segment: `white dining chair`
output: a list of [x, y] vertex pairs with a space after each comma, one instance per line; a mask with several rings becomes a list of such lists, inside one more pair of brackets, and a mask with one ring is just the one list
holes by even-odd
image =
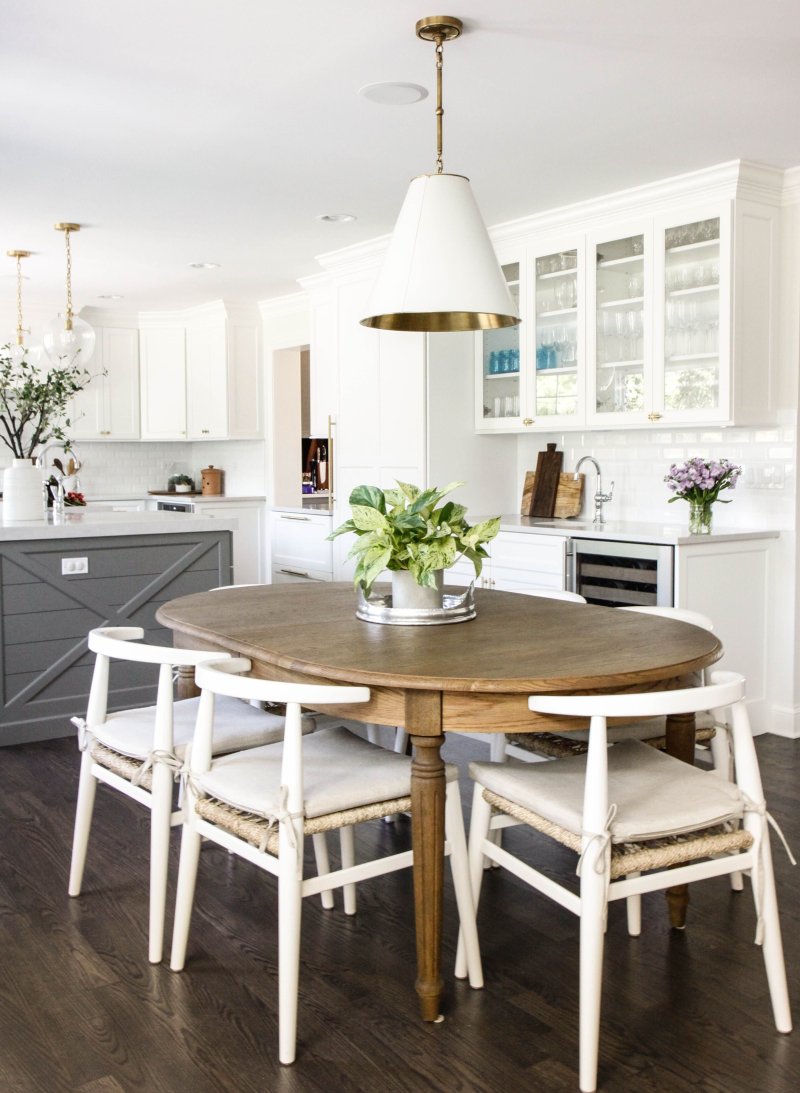
[[[208, 839], [278, 878], [279, 1017], [279, 1057], [282, 1064], [295, 1061], [302, 898], [349, 885], [413, 865], [413, 850], [355, 864], [350, 840], [339, 869], [303, 879], [303, 845], [305, 835], [336, 830], [351, 832], [354, 824], [411, 809], [411, 759], [370, 743], [341, 727], [322, 728], [306, 738], [301, 735], [300, 708], [368, 702], [369, 688], [272, 682], [244, 677], [251, 661], [241, 658], [199, 665], [195, 674], [202, 692], [195, 736], [188, 761], [186, 796], [171, 961], [173, 971], [184, 969], [201, 840]], [[284, 742], [214, 759], [215, 709], [222, 696], [287, 703]], [[465, 837], [456, 768], [448, 766], [445, 812], [446, 848], [450, 858], [464, 946], [464, 967], [473, 987], [483, 985], [467, 862]]]
[[[470, 764], [470, 773], [475, 782], [470, 839], [470, 869], [475, 907], [479, 900], [485, 856], [513, 872], [522, 881], [580, 917], [580, 1090], [591, 1093], [597, 1086], [602, 966], [607, 905], [610, 901], [743, 870], [750, 874], [756, 913], [756, 942], [762, 946], [775, 1024], [780, 1033], [792, 1028], [769, 840], [768, 816], [744, 698], [744, 679], [735, 673], [715, 672], [708, 686], [644, 694], [530, 697], [528, 706], [538, 713], [590, 719], [588, 753], [543, 763]], [[705, 772], [633, 739], [608, 748], [607, 717], [631, 718], [693, 713], [709, 709], [729, 727], [733, 743], [735, 782], [715, 772]], [[491, 841], [491, 829], [524, 824], [569, 847], [578, 855], [579, 895]], [[464, 954], [459, 949], [456, 974], [465, 974]]]
[[[74, 718], [82, 753], [68, 894], [79, 897], [81, 892], [98, 781], [150, 809], [150, 866], [149, 961], [156, 964], [162, 959], [170, 827], [181, 823], [182, 809], [173, 805], [174, 785], [194, 730], [200, 698], [173, 701], [173, 671], [179, 666], [196, 666], [208, 659], [219, 659], [220, 653], [158, 646], [142, 642], [145, 631], [138, 627], [95, 628], [88, 634], [88, 649], [96, 654], [86, 718]], [[283, 738], [283, 718], [228, 698], [220, 703], [215, 744], [219, 751], [238, 751]], [[152, 706], [108, 712], [109, 668], [114, 660], [153, 666], [158, 669], [157, 702]], [[306, 732], [314, 728], [313, 720], [306, 721]]]

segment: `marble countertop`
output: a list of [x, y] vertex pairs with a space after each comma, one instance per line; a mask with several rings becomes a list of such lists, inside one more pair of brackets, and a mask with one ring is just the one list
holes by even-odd
[[[780, 531], [768, 529], [742, 529], [714, 524], [714, 529], [710, 535], [689, 535], [686, 523], [665, 524], [633, 521], [608, 521], [600, 526], [593, 525], [592, 521], [578, 518], [556, 519], [525, 517], [515, 514], [501, 515], [501, 530], [552, 535], [565, 535], [572, 538], [581, 538], [674, 545], [695, 545], [762, 538], [778, 538]], [[488, 517], [474, 517], [470, 514], [470, 523], [477, 523]]]
[[84, 508], [67, 508], [62, 516], [57, 516], [50, 510], [45, 518], [38, 520], [5, 522], [2, 513], [3, 507], [0, 503], [0, 542], [39, 539], [62, 539], [113, 536], [174, 534], [189, 532], [232, 530], [238, 529], [238, 522], [234, 517], [204, 516], [200, 514], [165, 512], [135, 512], [117, 511], [101, 508], [94, 510], [88, 505]]

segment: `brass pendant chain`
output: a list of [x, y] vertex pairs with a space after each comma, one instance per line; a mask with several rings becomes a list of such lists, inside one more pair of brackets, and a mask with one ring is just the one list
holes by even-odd
[[17, 319], [16, 344], [20, 346], [24, 345], [24, 338], [22, 308], [22, 257], [19, 253], [16, 258], [17, 266]]
[[70, 229], [65, 229], [66, 259], [66, 277], [67, 303], [65, 321], [65, 330], [71, 331], [73, 327], [72, 295], [71, 284], [71, 258]]

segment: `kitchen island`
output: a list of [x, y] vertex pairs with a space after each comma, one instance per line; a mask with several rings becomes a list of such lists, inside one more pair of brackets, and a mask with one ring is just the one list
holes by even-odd
[[[50, 512], [45, 520], [4, 523], [0, 506], [0, 746], [74, 734], [70, 718], [85, 714], [93, 663], [85, 643], [88, 630], [105, 625], [144, 627], [147, 641], [168, 645], [172, 636], [154, 620], [158, 607], [169, 599], [231, 583], [231, 534], [238, 524], [235, 518], [155, 512], [120, 512], [90, 508], [66, 509], [63, 516]], [[110, 709], [147, 705], [155, 699], [154, 679], [146, 666], [116, 662], [111, 667]]]

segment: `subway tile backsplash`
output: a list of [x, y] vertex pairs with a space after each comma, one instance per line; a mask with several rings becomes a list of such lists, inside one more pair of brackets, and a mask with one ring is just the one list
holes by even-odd
[[[732, 503], [715, 507], [715, 524], [742, 528], [769, 527], [778, 530], [794, 527], [795, 430], [787, 426], [772, 429], [727, 428], [663, 429], [651, 433], [640, 430], [526, 435], [518, 443], [518, 472], [520, 491], [525, 472], [536, 468], [537, 453], [554, 441], [564, 453], [564, 470], [571, 470], [582, 455], [593, 455], [602, 469], [604, 489], [614, 480], [614, 500], [605, 506], [606, 520], [635, 520], [671, 524], [688, 522], [688, 504], [679, 500], [669, 505], [669, 493], [663, 480], [671, 464], [699, 455], [705, 458], [728, 458], [743, 466], [743, 473], [735, 489], [723, 492], [722, 497]], [[595, 473], [588, 464], [583, 514], [591, 515]]]

